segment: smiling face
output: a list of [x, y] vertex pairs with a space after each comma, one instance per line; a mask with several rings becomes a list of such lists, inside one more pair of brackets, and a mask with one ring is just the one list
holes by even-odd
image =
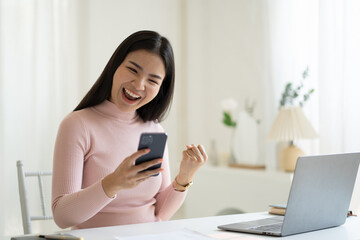
[[113, 103], [122, 111], [127, 112], [134, 111], [148, 103], [155, 98], [158, 93], [166, 73], [164, 64], [160, 56], [146, 50], [139, 50], [130, 52], [114, 73], [110, 101]]

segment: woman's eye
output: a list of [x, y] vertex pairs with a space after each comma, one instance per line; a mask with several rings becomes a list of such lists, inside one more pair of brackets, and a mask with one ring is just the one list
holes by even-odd
[[153, 84], [157, 84], [158, 86], [158, 82], [154, 80], [150, 79], [148, 80]]
[[127, 67], [131, 72], [136, 73], [137, 73], [137, 70], [131, 67]]

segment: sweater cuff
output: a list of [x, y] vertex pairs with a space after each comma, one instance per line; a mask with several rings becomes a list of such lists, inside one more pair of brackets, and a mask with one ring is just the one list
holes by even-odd
[[117, 196], [117, 195], [116, 193], [113, 197], [109, 197], [105, 192], [103, 188], [102, 183], [103, 179], [102, 179], [97, 183], [95, 184], [99, 186], [95, 187], [98, 188], [99, 194], [100, 196], [101, 194], [103, 198], [108, 200], [112, 200], [116, 198]]

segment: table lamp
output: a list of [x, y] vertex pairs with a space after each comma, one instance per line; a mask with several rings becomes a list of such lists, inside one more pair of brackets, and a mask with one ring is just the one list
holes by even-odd
[[289, 107], [282, 107], [279, 112], [274, 122], [268, 135], [269, 140], [281, 141], [285, 141], [289, 142], [289, 145], [281, 150], [279, 156], [279, 164], [285, 171], [292, 172], [295, 170], [296, 162], [298, 157], [305, 154], [302, 150], [294, 145], [294, 140], [301, 139], [311, 139], [319, 137], [309, 121], [304, 114], [301, 107], [297, 106], [291, 106]]

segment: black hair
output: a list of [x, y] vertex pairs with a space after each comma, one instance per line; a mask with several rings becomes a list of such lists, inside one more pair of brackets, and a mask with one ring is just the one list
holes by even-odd
[[136, 110], [137, 114], [144, 122], [157, 120], [162, 121], [170, 108], [174, 92], [175, 78], [175, 71], [174, 56], [171, 44], [167, 39], [156, 32], [145, 30], [136, 32], [128, 37], [120, 44], [111, 57], [100, 76], [89, 91], [74, 110], [75, 111], [100, 104], [105, 100], [109, 100], [110, 98], [114, 73], [129, 53], [138, 50], [147, 50], [160, 56], [164, 63], [165, 67], [165, 75], [157, 96], [150, 102]]

